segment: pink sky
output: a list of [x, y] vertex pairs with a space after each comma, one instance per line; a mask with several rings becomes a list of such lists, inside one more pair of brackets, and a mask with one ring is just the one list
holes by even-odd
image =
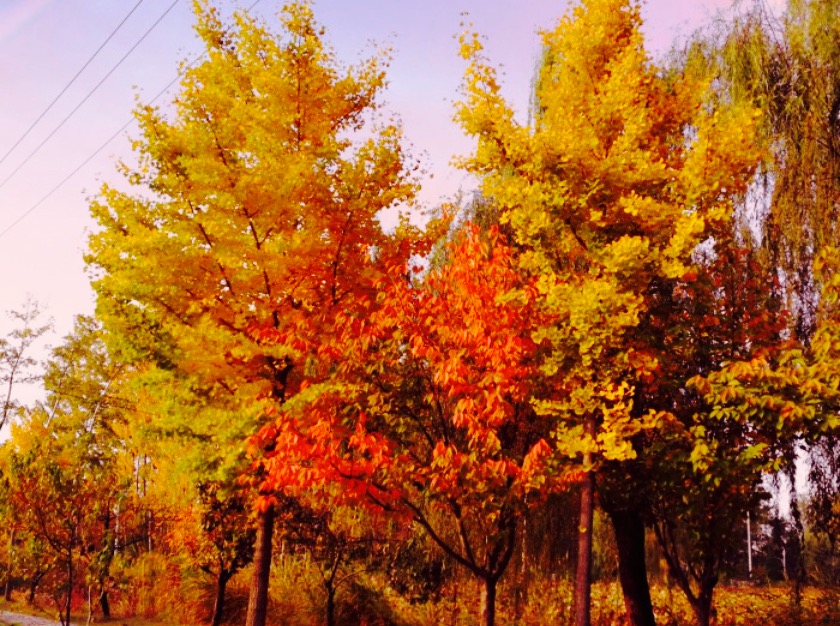
[[[453, 155], [468, 153], [470, 145], [451, 120], [463, 68], [454, 39], [465, 10], [478, 31], [486, 35], [488, 56], [504, 67], [505, 93], [523, 116], [527, 105], [530, 81], [539, 51], [538, 28], [550, 28], [563, 13], [568, 3], [558, 0], [317, 0], [314, 8], [341, 60], [350, 63], [362, 56], [370, 40], [392, 44], [395, 53], [386, 100], [390, 110], [402, 117], [407, 137], [431, 174], [420, 199], [428, 205], [471, 185], [469, 178], [448, 165]], [[0, 5], [0, 157], [8, 150], [135, 4], [136, 0], [1, 0]], [[0, 296], [0, 312], [19, 307], [28, 292], [48, 307], [59, 337], [70, 330], [74, 315], [93, 311], [93, 300], [81, 260], [89, 222], [86, 198], [95, 193], [103, 181], [116, 179], [114, 164], [118, 158], [131, 159], [125, 135], [114, 141], [42, 205], [0, 239], [0, 263], [4, 278]], [[0, 188], [0, 232], [7, 228], [130, 119], [135, 92], [148, 101], [175, 77], [178, 62], [198, 50], [191, 29], [190, 0], [181, 0], [163, 21], [75, 115], [16, 176]], [[0, 182], [37, 146], [169, 6], [173, 0], [145, 0], [120, 31], [35, 130], [0, 167]], [[688, 33], [728, 3], [723, 0], [648, 0], [643, 7], [650, 50], [656, 55], [666, 51], [676, 35]], [[261, 0], [256, 11], [274, 25], [280, 1]], [[10, 330], [7, 318], [0, 314], [0, 337]], [[220, 3], [227, 8], [250, 5], [254, 0]]]

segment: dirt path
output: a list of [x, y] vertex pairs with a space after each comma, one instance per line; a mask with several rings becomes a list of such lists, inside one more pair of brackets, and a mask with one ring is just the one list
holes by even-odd
[[55, 626], [59, 623], [58, 620], [5, 611], [0, 611], [0, 624], [6, 624], [10, 626], [14, 625], [19, 626]]

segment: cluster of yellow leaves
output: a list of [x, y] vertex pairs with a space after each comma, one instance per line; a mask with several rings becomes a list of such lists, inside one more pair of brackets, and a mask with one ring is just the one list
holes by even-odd
[[[725, 229], [734, 203], [745, 191], [760, 155], [753, 141], [757, 111], [747, 107], [715, 108], [707, 99], [707, 79], [690, 73], [666, 79], [648, 58], [643, 45], [638, 4], [626, 0], [585, 0], [544, 35], [544, 56], [535, 90], [535, 106], [530, 125], [520, 125], [500, 94], [495, 72], [483, 56], [481, 42], [474, 33], [462, 36], [462, 56], [470, 62], [458, 115], [463, 128], [478, 139], [477, 151], [462, 165], [481, 176], [483, 193], [500, 207], [502, 221], [511, 225], [522, 251], [521, 269], [538, 276], [539, 302], [551, 321], [535, 335], [552, 347], [542, 370], [568, 391], [565, 396], [539, 406], [540, 412], [557, 416], [557, 438], [570, 454], [597, 453], [610, 460], [633, 457], [629, 437], [657, 422], [653, 414], [634, 412], [632, 400], [634, 382], [648, 378], [658, 369], [657, 359], [636, 331], [647, 311], [650, 285], [690, 275], [693, 250]], [[599, 431], [594, 440], [583, 435], [582, 422], [590, 416], [599, 420]]]
[[308, 3], [290, 3], [281, 14], [283, 38], [242, 13], [229, 25], [222, 23], [215, 9], [197, 2], [197, 31], [207, 48], [207, 59], [185, 71], [172, 119], [156, 108], [143, 105], [136, 113], [142, 135], [135, 143], [140, 165], [123, 170], [135, 193], [106, 186], [90, 208], [101, 229], [91, 236], [87, 261], [96, 277], [98, 313], [126, 359], [173, 362], [181, 371], [218, 386], [220, 397], [237, 391], [245, 404], [258, 396], [289, 395], [295, 391], [287, 373], [294, 367], [301, 369], [321, 333], [328, 333], [336, 308], [352, 308], [352, 299], [371, 295], [382, 268], [377, 266], [424, 250], [419, 236], [405, 225], [391, 235], [382, 232], [377, 216], [381, 209], [410, 201], [417, 187], [398, 126], [376, 119], [378, 95], [384, 85], [387, 54], [378, 54], [354, 67], [344, 69], [321, 40], [321, 30]]

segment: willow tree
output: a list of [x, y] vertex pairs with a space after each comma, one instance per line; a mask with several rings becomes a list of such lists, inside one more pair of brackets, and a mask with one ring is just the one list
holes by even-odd
[[[769, 148], [770, 156], [763, 168], [763, 202], [751, 225], [760, 238], [768, 268], [779, 276], [781, 289], [792, 312], [791, 325], [794, 337], [807, 346], [816, 330], [824, 287], [811, 269], [822, 248], [840, 246], [837, 224], [840, 206], [840, 3], [835, 0], [788, 0], [785, 12], [777, 17], [769, 12], [765, 3], [757, 1], [711, 36], [704, 32], [692, 48], [711, 65], [720, 89], [732, 99], [750, 102], [764, 111], [759, 129], [761, 139]], [[824, 506], [837, 498], [832, 466], [840, 462], [835, 435], [824, 434], [809, 442], [813, 451], [811, 479], [816, 490], [827, 496], [813, 499], [812, 504], [823, 503], [822, 511], [814, 511], [823, 528], [830, 528], [831, 506]], [[797, 453], [791, 446], [785, 457], [784, 471], [793, 478]], [[803, 530], [794, 492], [792, 513], [801, 539]], [[797, 578], [804, 579], [803, 568]]]
[[[247, 430], [254, 433], [268, 406], [291, 398], [312, 371], [313, 352], [320, 338], [330, 334], [336, 310], [351, 309], [357, 295], [370, 291], [382, 263], [413, 252], [407, 228], [386, 236], [376, 216], [382, 209], [410, 201], [416, 188], [397, 125], [377, 118], [378, 96], [385, 83], [386, 54], [378, 54], [354, 67], [344, 68], [327, 46], [308, 2], [293, 2], [282, 8], [279, 35], [240, 12], [226, 25], [213, 7], [196, 3], [196, 30], [207, 51], [201, 62], [185, 69], [171, 113], [143, 104], [135, 112], [141, 135], [134, 144], [140, 163], [120, 167], [129, 185], [128, 192], [106, 185], [90, 208], [99, 229], [91, 236], [87, 258], [97, 294], [97, 313], [123, 355], [140, 360], [147, 358], [200, 379], [208, 394], [229, 409], [226, 422], [247, 422]], [[247, 619], [248, 626], [261, 626], [265, 620], [274, 512], [269, 493], [264, 493], [259, 515], [254, 577]], [[260, 339], [266, 328], [272, 330], [272, 343]]]
[[[629, 0], [584, 0], [544, 35], [545, 56], [535, 86], [536, 110], [530, 125], [521, 125], [500, 94], [496, 72], [485, 60], [478, 37], [465, 36], [461, 53], [470, 63], [458, 115], [465, 130], [477, 139], [477, 149], [463, 164], [482, 179], [482, 193], [496, 202], [522, 248], [521, 269], [538, 275], [541, 304], [553, 321], [538, 332], [551, 346], [542, 371], [562, 390], [561, 399], [537, 404], [538, 412], [553, 417], [556, 446], [578, 461], [586, 476], [582, 490], [578, 571], [576, 579], [575, 623], [589, 624], [592, 516], [596, 472], [605, 460], [624, 461], [635, 457], [634, 436], [670, 418], [663, 408], [635, 402], [637, 383], [658, 375], [659, 365], [651, 303], [656, 294], [674, 289], [678, 280], [691, 279], [698, 246], [728, 232], [733, 207], [745, 192], [759, 156], [754, 146], [755, 109], [749, 106], [718, 107], [707, 95], [707, 80], [692, 71], [666, 79], [644, 51], [639, 5]], [[633, 590], [633, 581], [646, 578], [644, 569], [631, 571], [622, 562], [621, 575], [628, 611], [635, 624], [654, 621], [647, 588]]]
[[771, 157], [764, 164], [764, 179], [768, 200], [755, 227], [760, 234], [771, 266], [779, 272], [792, 309], [798, 339], [807, 341], [815, 328], [819, 286], [813, 280], [812, 265], [818, 252], [825, 246], [837, 246], [840, 242], [836, 224], [840, 209], [840, 38], [840, 3], [835, 0], [789, 0], [785, 13], [779, 19], [770, 14], [763, 3], [757, 2], [713, 37], [696, 42], [695, 51], [703, 51], [718, 78], [719, 86], [734, 99], [749, 101], [763, 111], [759, 137], [770, 147]]

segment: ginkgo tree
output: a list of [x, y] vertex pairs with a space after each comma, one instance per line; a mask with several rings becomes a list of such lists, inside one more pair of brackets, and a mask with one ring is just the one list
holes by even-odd
[[[480, 38], [469, 32], [462, 39], [462, 56], [469, 61], [458, 117], [465, 131], [477, 139], [476, 151], [462, 163], [481, 178], [482, 192], [500, 207], [502, 222], [510, 225], [521, 248], [520, 267], [538, 278], [539, 304], [550, 321], [535, 334], [551, 346], [541, 371], [563, 380], [558, 398], [535, 404], [540, 414], [554, 419], [553, 439], [586, 471], [582, 494], [579, 559], [575, 598], [577, 626], [589, 624], [589, 585], [594, 474], [602, 461], [634, 458], [633, 438], [643, 429], [652, 428], [668, 418], [667, 407], [634, 404], [637, 383], [657, 375], [659, 364], [650, 336], [650, 300], [656, 292], [673, 290], [678, 279], [690, 278], [697, 246], [727, 232], [733, 207], [746, 190], [760, 154], [753, 142], [757, 112], [749, 106], [719, 106], [707, 96], [708, 78], [689, 71], [667, 77], [651, 61], [644, 48], [638, 4], [629, 0], [582, 0], [544, 38], [544, 56], [536, 82], [532, 123], [522, 125], [501, 95], [498, 74], [483, 55]], [[641, 611], [652, 621], [649, 600], [635, 603], [622, 576], [630, 617], [639, 623]]]
[[[255, 432], [267, 406], [290, 399], [315, 367], [309, 367], [320, 338], [331, 334], [336, 311], [353, 307], [356, 295], [370, 292], [383, 264], [414, 253], [413, 230], [404, 225], [391, 234], [384, 233], [377, 216], [382, 209], [411, 201], [415, 188], [413, 165], [403, 149], [399, 126], [378, 114], [378, 96], [385, 83], [386, 51], [352, 68], [342, 67], [322, 39], [323, 32], [307, 2], [291, 2], [281, 10], [279, 35], [241, 12], [226, 24], [211, 5], [198, 1], [196, 30], [206, 50], [203, 60], [185, 69], [172, 114], [144, 104], [135, 111], [141, 134], [134, 144], [140, 163], [121, 166], [131, 190], [105, 186], [90, 208], [99, 229], [90, 238], [87, 260], [98, 296], [97, 313], [111, 336], [116, 355], [133, 362], [149, 360], [200, 378], [208, 396], [236, 409], [226, 421]], [[274, 513], [270, 505], [260, 510], [253, 585], [247, 624], [261, 626], [265, 620]], [[262, 339], [270, 329], [273, 341]]]
[[481, 625], [495, 624], [497, 585], [511, 559], [524, 513], [550, 491], [560, 489], [577, 479], [576, 468], [565, 472], [550, 441], [550, 421], [537, 415], [530, 401], [547, 393], [538, 369], [541, 345], [531, 338], [544, 320], [536, 306], [536, 281], [521, 277], [513, 251], [494, 228], [484, 235], [468, 226], [449, 246], [446, 262], [411, 281], [407, 267], [396, 264], [381, 284], [379, 296], [365, 315], [344, 315], [344, 333], [325, 348], [337, 365], [331, 379], [308, 388], [288, 403], [254, 442], [264, 448], [260, 436], [276, 444], [264, 463], [269, 489], [319, 499], [328, 507], [341, 503], [368, 507], [370, 512], [415, 523], [452, 559], [481, 582]]

